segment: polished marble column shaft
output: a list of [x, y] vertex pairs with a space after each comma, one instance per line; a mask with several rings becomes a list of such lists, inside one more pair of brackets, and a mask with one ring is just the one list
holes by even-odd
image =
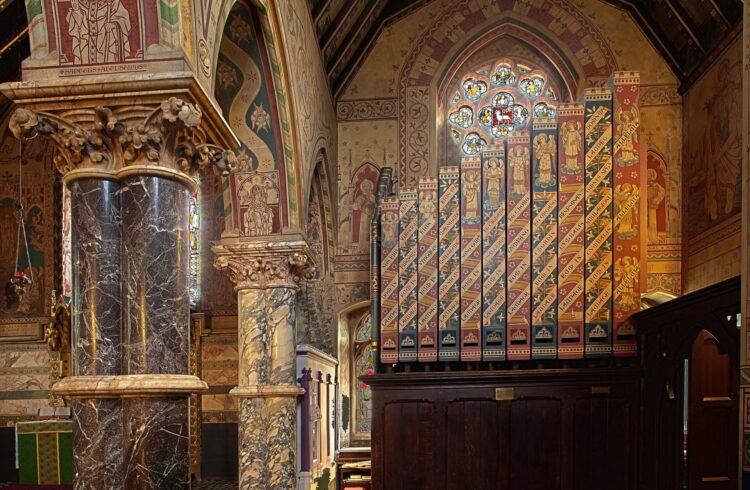
[[[134, 175], [122, 180], [124, 319], [125, 334], [124, 359], [126, 375], [169, 375], [189, 373], [189, 207], [190, 191], [183, 183], [158, 176]], [[185, 396], [171, 398], [145, 397], [123, 398], [123, 412], [125, 423], [125, 488], [152, 489], [181, 488], [189, 483], [189, 433], [188, 400]]]
[[189, 374], [189, 209], [190, 191], [183, 183], [157, 176], [138, 175], [125, 178], [122, 183], [123, 247], [123, 270], [124, 292], [123, 316], [126, 335], [125, 362], [127, 374]]
[[240, 460], [240, 489], [274, 490], [296, 488], [296, 399], [301, 391], [295, 383], [295, 314], [296, 292], [293, 288], [276, 287], [267, 289], [243, 289], [238, 292], [239, 320], [239, 385], [233, 392], [241, 397], [240, 404], [239, 456]]
[[[120, 375], [122, 364], [120, 251], [121, 245], [120, 185], [114, 181], [88, 178], [74, 181], [69, 184], [71, 196], [71, 236], [73, 301], [72, 308], [72, 355], [74, 376]], [[81, 398], [72, 401], [74, 473], [77, 489], [112, 489], [122, 474], [122, 413], [119, 399]]]

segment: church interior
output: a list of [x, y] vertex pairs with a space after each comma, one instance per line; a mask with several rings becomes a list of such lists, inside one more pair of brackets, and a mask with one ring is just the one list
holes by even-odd
[[0, 489], [255, 489], [259, 490], [494, 489], [750, 490], [750, 203], [750, 7], [738, 0], [0, 0], [0, 411]]

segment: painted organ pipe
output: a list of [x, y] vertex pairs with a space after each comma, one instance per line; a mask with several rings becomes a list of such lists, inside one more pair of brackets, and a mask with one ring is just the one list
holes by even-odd
[[381, 242], [373, 245], [373, 312], [379, 316], [380, 362], [491, 361], [622, 356], [636, 355], [635, 333], [624, 320], [639, 309], [645, 251], [644, 165], [639, 134], [638, 73], [618, 72], [613, 75], [612, 88], [587, 89], [583, 104], [560, 104], [554, 118], [534, 118], [526, 131], [517, 131], [484, 147], [479, 154], [464, 157], [454, 166], [440, 167], [438, 178], [422, 179], [416, 187], [393, 192], [390, 168], [381, 176], [384, 192], [379, 192], [373, 232]]

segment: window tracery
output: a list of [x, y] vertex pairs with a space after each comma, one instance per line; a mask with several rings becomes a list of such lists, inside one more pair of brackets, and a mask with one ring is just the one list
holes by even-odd
[[474, 155], [480, 153], [486, 145], [505, 139], [511, 132], [529, 128], [530, 119], [555, 117], [557, 109], [556, 105], [557, 97], [551, 85], [549, 76], [542, 71], [503, 58], [476, 71], [464, 74], [460, 89], [450, 96], [447, 117], [452, 137], [465, 155]]

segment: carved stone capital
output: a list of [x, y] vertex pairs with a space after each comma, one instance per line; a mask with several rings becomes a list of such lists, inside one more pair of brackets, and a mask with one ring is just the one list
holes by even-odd
[[132, 116], [145, 113], [141, 108], [130, 111], [118, 108], [117, 112], [103, 106], [95, 106], [87, 119], [77, 116], [75, 121], [55, 113], [19, 108], [11, 117], [9, 128], [17, 138], [31, 138], [40, 135], [51, 139], [57, 150], [54, 161], [57, 168], [64, 176], [72, 172], [111, 178], [116, 178], [125, 172], [132, 174], [135, 170], [177, 177], [194, 175], [200, 170], [210, 167], [224, 175], [229, 173], [237, 159], [234, 153], [207, 142], [206, 134], [201, 125], [202, 112], [197, 106], [172, 96], [149, 110], [140, 118]]
[[297, 289], [300, 281], [312, 264], [307, 245], [304, 241], [290, 241], [275, 240], [271, 241], [255, 241], [251, 242], [223, 241], [213, 246], [212, 249], [216, 256], [214, 266], [220, 270], [226, 270], [235, 284], [235, 290], [248, 289], [290, 288]]

